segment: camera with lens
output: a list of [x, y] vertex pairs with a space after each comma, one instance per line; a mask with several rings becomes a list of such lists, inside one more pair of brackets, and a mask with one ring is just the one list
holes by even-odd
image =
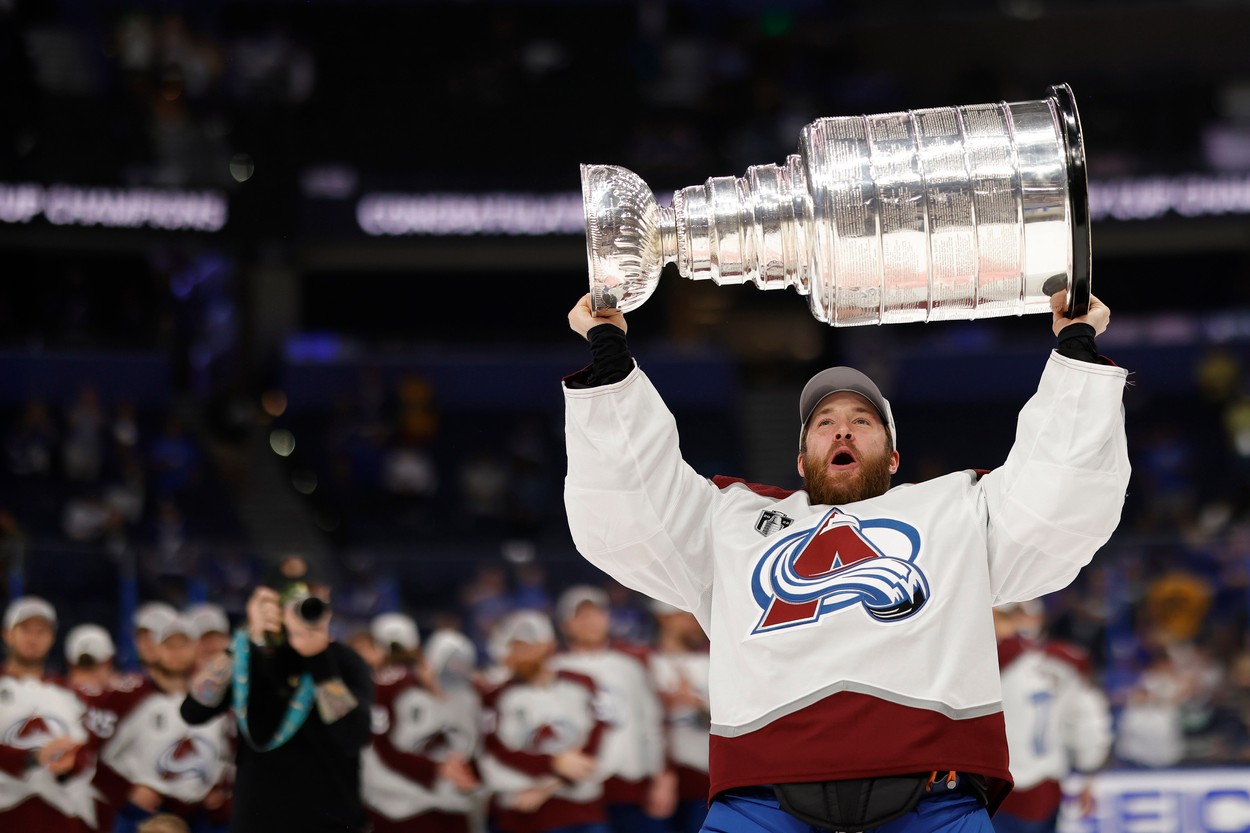
[[[309, 585], [303, 582], [291, 582], [279, 594], [279, 603], [284, 613], [289, 610], [302, 622], [311, 627], [320, 625], [330, 613], [330, 603], [324, 598], [313, 593]], [[272, 648], [286, 643], [285, 628], [282, 632], [267, 634], [266, 641]]]
[[330, 603], [323, 598], [312, 593], [308, 585], [301, 582], [297, 582], [290, 585], [281, 595], [280, 599], [283, 609], [292, 611], [299, 619], [310, 626], [314, 626], [321, 622], [330, 610]]

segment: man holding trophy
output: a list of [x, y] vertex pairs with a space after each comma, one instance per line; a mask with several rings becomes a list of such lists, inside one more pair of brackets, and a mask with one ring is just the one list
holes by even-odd
[[[711, 644], [711, 808], [703, 829], [729, 833], [843, 831], [991, 831], [989, 816], [1011, 788], [991, 608], [1028, 599], [1065, 587], [1116, 529], [1129, 475], [1121, 398], [1127, 373], [1098, 356], [1094, 337], [1108, 326], [1109, 309], [1089, 294], [1088, 228], [1085, 223], [1083, 150], [1070, 91], [1064, 86], [1044, 101], [816, 122], [804, 132], [802, 151], [778, 174], [754, 169], [730, 187], [718, 180], [675, 194], [672, 209], [649, 209], [636, 183], [622, 185], [601, 167], [583, 169], [592, 291], [569, 312], [570, 327], [589, 341], [593, 364], [564, 381], [569, 466], [565, 494], [571, 532], [582, 555], [625, 585], [695, 615]], [[805, 487], [795, 492], [696, 474], [682, 459], [673, 417], [627, 348], [624, 312], [645, 300], [667, 259], [686, 277], [793, 287], [810, 296], [814, 316], [834, 326], [1050, 311], [1057, 342], [1044, 367], [1038, 390], [1020, 412], [1016, 441], [1004, 464], [987, 474], [966, 469], [922, 483], [889, 488], [899, 460], [898, 433], [888, 401], [871, 379], [851, 368], [833, 367], [814, 375], [800, 394], [797, 468]]]

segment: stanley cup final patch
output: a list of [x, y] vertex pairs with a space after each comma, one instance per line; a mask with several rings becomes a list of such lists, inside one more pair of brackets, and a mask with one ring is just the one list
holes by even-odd
[[755, 525], [755, 530], [766, 537], [774, 532], [785, 528], [789, 526], [793, 523], [793, 519], [780, 511], [772, 510], [764, 510], [761, 513]]

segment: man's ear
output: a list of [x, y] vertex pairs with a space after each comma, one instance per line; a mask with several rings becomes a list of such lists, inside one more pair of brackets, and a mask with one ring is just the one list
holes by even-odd
[[801, 478], [806, 478], [804, 467], [804, 455], [800, 452], [797, 457], [797, 471]]
[[899, 454], [897, 450], [892, 452], [891, 461], [889, 468], [889, 473], [892, 475], [896, 473], [899, 467]]

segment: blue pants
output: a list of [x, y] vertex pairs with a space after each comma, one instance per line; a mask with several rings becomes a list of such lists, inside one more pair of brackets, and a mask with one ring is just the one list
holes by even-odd
[[[944, 792], [925, 796], [907, 815], [879, 827], [869, 829], [875, 833], [983, 833], [995, 833], [987, 811], [976, 798], [962, 793]], [[702, 829], [702, 833], [825, 833], [821, 829], [809, 825], [787, 814], [774, 797], [726, 794], [718, 797], [713, 804]]]
[[1054, 833], [1057, 826], [1058, 814], [1047, 819], [1039, 820], [1028, 820], [1000, 812], [993, 817], [993, 825], [996, 833]]

